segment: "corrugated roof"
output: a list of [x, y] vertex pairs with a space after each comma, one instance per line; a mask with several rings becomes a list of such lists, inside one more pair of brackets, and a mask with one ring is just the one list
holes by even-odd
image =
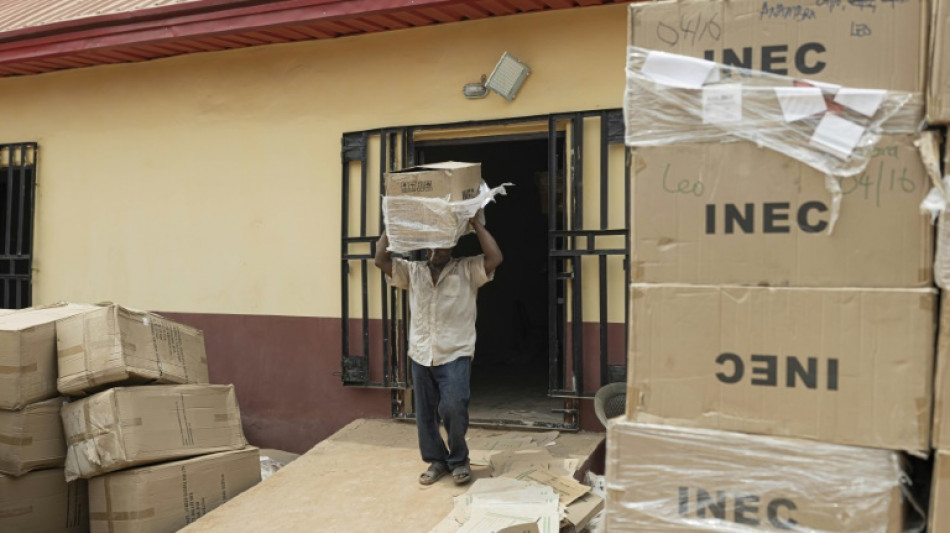
[[567, 9], [631, 0], [69, 0], [0, 0], [0, 77], [43, 73], [58, 70], [114, 63], [137, 62], [177, 55], [306, 40], [324, 39], [548, 10]]
[[202, 0], [5, 0], [0, 3], [0, 33], [27, 28], [35, 28], [57, 23], [97, 17], [145, 11], [172, 5], [193, 4]]

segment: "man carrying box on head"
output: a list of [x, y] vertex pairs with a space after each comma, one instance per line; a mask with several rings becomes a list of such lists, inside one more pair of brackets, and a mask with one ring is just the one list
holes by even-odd
[[[412, 262], [393, 257], [388, 250], [388, 239], [385, 231], [377, 242], [375, 263], [385, 274], [390, 285], [409, 291], [409, 302], [411, 317], [408, 354], [411, 362], [419, 443], [422, 459], [431, 466], [419, 476], [419, 484], [430, 485], [450, 471], [456, 484], [465, 484], [472, 479], [465, 436], [468, 428], [471, 366], [476, 340], [476, 298], [478, 289], [493, 278], [494, 270], [503, 262], [502, 254], [495, 240], [480, 221], [477, 214], [470, 221], [483, 251], [482, 255], [457, 259], [451, 256], [452, 248], [430, 249], [426, 262]], [[447, 447], [439, 431], [439, 419], [444, 423], [448, 438]]]

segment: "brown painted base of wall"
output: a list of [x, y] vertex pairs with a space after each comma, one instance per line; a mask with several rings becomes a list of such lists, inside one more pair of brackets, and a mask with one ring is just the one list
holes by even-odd
[[[341, 368], [341, 321], [337, 318], [295, 317], [251, 315], [205, 314], [162, 312], [164, 316], [204, 330], [211, 382], [235, 384], [245, 431], [250, 442], [258, 446], [302, 453], [357, 418], [387, 418], [391, 416], [391, 396], [388, 390], [344, 387], [338, 374]], [[580, 425], [583, 430], [604, 431], [596, 416], [592, 400], [582, 400], [580, 408]]]
[[387, 418], [391, 416], [390, 391], [343, 387], [338, 373], [341, 367], [341, 324], [339, 319], [329, 318], [242, 315], [164, 313], [165, 316], [202, 329], [205, 335], [210, 377], [212, 383], [234, 383], [248, 440], [254, 445], [302, 453], [357, 418]]

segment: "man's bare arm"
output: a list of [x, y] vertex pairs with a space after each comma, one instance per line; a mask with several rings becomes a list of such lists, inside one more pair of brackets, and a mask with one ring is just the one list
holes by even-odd
[[503, 256], [501, 251], [493, 237], [479, 220], [477, 216], [471, 219], [470, 221], [476, 232], [477, 237], [482, 250], [485, 256], [484, 264], [485, 272], [490, 277], [494, 271], [503, 261]]
[[388, 244], [388, 237], [385, 231], [384, 231], [376, 244], [376, 249], [374, 261], [376, 266], [382, 270], [387, 276], [392, 276], [392, 266], [393, 268], [392, 254], [387, 250]]

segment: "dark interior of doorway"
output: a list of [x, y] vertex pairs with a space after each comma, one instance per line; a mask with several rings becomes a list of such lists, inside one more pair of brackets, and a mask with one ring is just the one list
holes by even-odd
[[[496, 272], [494, 280], [481, 288], [478, 295], [476, 352], [473, 364], [470, 416], [472, 424], [550, 427], [564, 423], [563, 400], [548, 397], [548, 276], [547, 272], [548, 186], [548, 142], [546, 134], [532, 137], [465, 139], [417, 144], [417, 161], [421, 163], [445, 161], [481, 162], [482, 177], [490, 187], [512, 182], [505, 195], [485, 208], [486, 224], [504, 254], [504, 262]], [[455, 256], [477, 255], [480, 250], [476, 237], [470, 235], [462, 238], [454, 251]], [[557, 151], [563, 155], [563, 139]]]

